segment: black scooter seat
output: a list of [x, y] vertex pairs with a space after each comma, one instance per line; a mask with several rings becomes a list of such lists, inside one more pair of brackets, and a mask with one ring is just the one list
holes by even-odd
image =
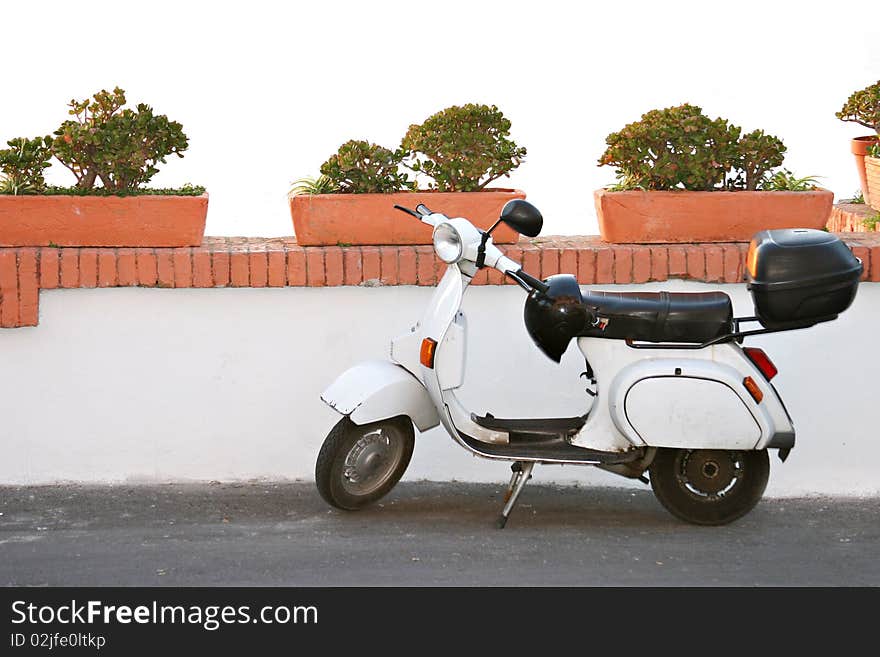
[[653, 342], [686, 343], [703, 343], [733, 331], [733, 307], [728, 295], [721, 291], [698, 293], [585, 291], [582, 302], [596, 315], [598, 322], [596, 326], [586, 326], [578, 336]]

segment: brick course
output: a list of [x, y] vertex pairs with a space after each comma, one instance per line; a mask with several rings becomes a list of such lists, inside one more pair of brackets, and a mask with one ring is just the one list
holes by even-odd
[[[199, 288], [370, 285], [435, 285], [445, 268], [428, 246], [338, 247], [301, 247], [290, 237], [267, 239], [257, 238], [208, 237], [199, 248], [0, 248], [0, 327], [9, 328], [38, 325], [38, 290], [58, 288], [127, 287]], [[603, 242], [596, 236], [560, 236], [521, 241], [501, 249], [533, 275], [543, 277], [560, 272], [575, 274], [582, 285], [641, 283], [675, 278], [716, 283], [742, 282], [746, 243], [669, 245], [617, 245]], [[865, 263], [864, 281], [880, 282], [880, 232], [845, 232], [839, 235]], [[482, 270], [472, 284], [483, 285], [513, 284], [495, 271]]]
[[827, 225], [828, 230], [834, 232], [875, 232], [880, 231], [880, 222], [874, 223], [873, 228], [866, 226], [864, 222], [869, 219], [877, 215], [878, 211], [865, 204], [841, 203], [833, 206], [831, 216]]

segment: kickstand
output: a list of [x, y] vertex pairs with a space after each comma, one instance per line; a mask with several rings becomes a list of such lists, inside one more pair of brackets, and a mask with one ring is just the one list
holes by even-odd
[[505, 498], [505, 503], [497, 524], [499, 528], [504, 528], [509, 516], [517, 501], [527, 481], [531, 479], [534, 462], [527, 462], [517, 461], [511, 465], [512, 474]]

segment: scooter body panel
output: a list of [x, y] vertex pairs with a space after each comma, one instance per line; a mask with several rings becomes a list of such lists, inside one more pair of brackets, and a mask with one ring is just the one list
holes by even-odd
[[[763, 430], [745, 402], [736, 392], [740, 382], [728, 380], [718, 365], [710, 368], [688, 367], [688, 374], [674, 375], [667, 374], [644, 376], [642, 371], [635, 383], [623, 392], [623, 403], [617, 402], [615, 420], [634, 430], [645, 444], [658, 447], [735, 449], [753, 449], [760, 439]], [[700, 370], [714, 370], [701, 377]]]
[[[593, 366], [598, 388], [588, 420], [572, 442], [576, 445], [594, 449], [619, 450], [637, 446], [719, 449], [757, 449], [793, 441], [794, 428], [775, 389], [763, 377], [736, 343], [725, 343], [698, 350], [671, 349], [649, 350], [630, 347], [624, 341], [582, 337], [577, 344]], [[762, 402], [756, 402], [742, 383], [749, 375], [763, 392]]]
[[436, 340], [438, 344], [434, 368], [420, 364], [421, 378], [429, 395], [439, 414], [440, 421], [453, 439], [468, 450], [473, 451], [462, 438], [459, 432], [483, 442], [496, 444], [508, 442], [508, 433], [486, 429], [473, 422], [468, 411], [455, 396], [454, 390], [463, 384], [467, 341], [466, 318], [460, 308], [464, 292], [471, 279], [456, 265], [451, 265], [439, 283], [426, 314], [420, 323], [424, 337]]
[[348, 415], [355, 424], [361, 425], [401, 415], [408, 415], [421, 432], [438, 425], [440, 421], [436, 408], [422, 383], [402, 366], [388, 361], [375, 360], [363, 362], [351, 368], [338, 377], [321, 395], [322, 400], [341, 414]]

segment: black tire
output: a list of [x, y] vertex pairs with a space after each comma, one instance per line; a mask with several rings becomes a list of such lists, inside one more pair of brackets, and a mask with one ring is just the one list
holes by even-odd
[[401, 416], [365, 425], [357, 425], [347, 416], [341, 419], [328, 434], [319, 453], [316, 463], [315, 474], [318, 491], [324, 500], [334, 507], [345, 510], [358, 510], [376, 501], [388, 493], [399, 481], [409, 464], [414, 448], [414, 430], [409, 417]]
[[700, 450], [674, 449], [659, 449], [650, 467], [650, 482], [655, 495], [662, 505], [675, 516], [687, 522], [700, 525], [723, 525], [734, 521], [748, 513], [761, 499], [769, 478], [769, 459], [766, 449], [756, 451]]

